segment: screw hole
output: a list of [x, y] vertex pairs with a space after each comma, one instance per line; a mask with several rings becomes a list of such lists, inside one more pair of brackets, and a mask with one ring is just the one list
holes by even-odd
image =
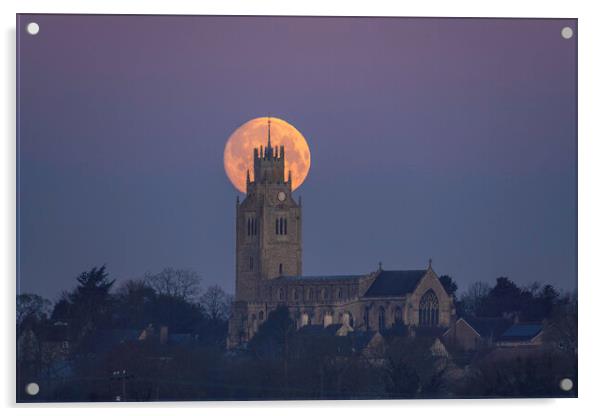
[[39, 25], [35, 22], [30, 22], [26, 27], [27, 32], [31, 35], [36, 35], [38, 34], [40, 29]]

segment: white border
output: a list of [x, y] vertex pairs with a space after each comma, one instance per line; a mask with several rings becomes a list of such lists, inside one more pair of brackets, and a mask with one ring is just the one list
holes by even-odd
[[81, 414], [84, 409], [87, 414], [105, 414], [109, 406], [114, 414], [144, 413], [151, 415], [165, 414], [165, 408], [176, 408], [179, 414], [199, 414], [199, 410], [225, 414], [265, 415], [278, 412], [306, 416], [307, 412], [336, 413], [344, 411], [350, 415], [363, 415], [374, 407], [379, 413], [438, 412], [448, 415], [499, 415], [518, 412], [545, 413], [551, 415], [588, 414], [599, 408], [600, 362], [600, 309], [595, 307], [598, 293], [602, 293], [600, 266], [596, 261], [601, 251], [602, 182], [600, 109], [602, 63], [600, 42], [602, 35], [601, 14], [595, 2], [555, 1], [471, 1], [467, 0], [398, 2], [377, 0], [363, 1], [352, 0], [330, 1], [321, 0], [282, 1], [216, 0], [212, 1], [152, 0], [136, 1], [96, 0], [76, 1], [48, 0], [10, 2], [6, 0], [0, 3], [3, 33], [2, 50], [2, 82], [4, 95], [0, 105], [0, 125], [4, 132], [0, 150], [2, 157], [0, 169], [2, 236], [1, 250], [4, 288], [3, 317], [5, 332], [1, 343], [3, 368], [0, 384], [1, 404], [10, 408], [7, 414], [32, 412], [42, 406], [14, 406], [15, 389], [14, 321], [15, 261], [15, 13], [110, 13], [133, 14], [216, 14], [418, 16], [515, 17], [552, 17], [579, 18], [578, 36], [579, 44], [579, 294], [580, 317], [579, 399], [548, 400], [473, 400], [403, 401], [205, 403], [93, 405], [51, 405], [42, 410], [48, 415]]

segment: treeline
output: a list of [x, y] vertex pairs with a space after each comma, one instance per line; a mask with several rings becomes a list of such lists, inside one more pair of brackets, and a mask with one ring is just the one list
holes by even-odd
[[[125, 333], [140, 334], [146, 329], [153, 329], [157, 335], [164, 327], [167, 334], [177, 334], [197, 344], [220, 350], [224, 350], [227, 333], [227, 323], [231, 299], [219, 286], [211, 286], [202, 291], [200, 275], [191, 270], [168, 268], [154, 274], [149, 273], [140, 278], [125, 281], [117, 287], [115, 279], [111, 279], [106, 266], [93, 268], [77, 276], [75, 289], [63, 293], [55, 304], [35, 294], [21, 294], [17, 296], [17, 370], [18, 382], [25, 383], [29, 380], [48, 380], [80, 372], [80, 376], [84, 375], [94, 362], [107, 354], [107, 346], [112, 349], [111, 341], [120, 342], [119, 336]], [[98, 367], [100, 373], [109, 371]], [[24, 392], [18, 389], [18, 395], [22, 396]]]
[[[189, 270], [168, 269], [117, 285], [103, 266], [79, 274], [74, 289], [64, 293], [54, 305], [36, 295], [24, 294], [17, 297], [18, 375], [17, 393], [19, 401], [98, 401], [326, 399], [497, 397], [537, 397], [574, 396], [576, 390], [566, 393], [559, 390], [557, 381], [567, 376], [576, 382], [577, 320], [576, 297], [561, 294], [551, 286], [532, 285], [522, 289], [508, 278], [498, 278], [493, 288], [481, 282], [474, 284], [463, 294], [457, 295], [457, 285], [450, 276], [441, 276], [441, 282], [449, 293], [455, 295], [458, 314], [482, 317], [520, 316], [521, 320], [543, 320], [545, 329], [544, 347], [537, 355], [491, 358], [491, 350], [478, 351], [468, 359], [450, 348], [445, 353], [434, 353], [435, 336], [411, 337], [385, 333], [383, 343], [369, 349], [360, 331], [348, 337], [335, 336], [327, 331], [309, 332], [297, 330], [289, 310], [283, 306], [270, 313], [246, 349], [231, 352], [225, 349], [230, 298], [216, 285], [202, 290], [199, 275]], [[25, 396], [23, 386], [32, 381], [40, 383], [40, 394], [35, 397]], [[174, 342], [163, 342], [159, 335], [161, 326], [178, 336]], [[127, 339], [109, 337], [136, 329], [136, 337]], [[148, 328], [150, 323], [154, 328], [142, 342], [138, 337], [141, 329]], [[63, 354], [56, 352], [64, 340], [70, 346]]]
[[468, 287], [466, 291], [459, 295], [457, 294], [458, 286], [451, 277], [444, 275], [439, 278], [448, 293], [456, 297], [455, 303], [458, 316], [485, 317], [489, 318], [498, 317], [512, 317], [524, 322], [540, 322], [551, 317], [558, 308], [562, 309], [573, 301], [576, 295], [568, 293], [562, 294], [550, 284], [542, 285], [536, 282], [524, 287], [520, 287], [508, 277], [498, 277], [494, 286], [482, 281], [475, 282]]

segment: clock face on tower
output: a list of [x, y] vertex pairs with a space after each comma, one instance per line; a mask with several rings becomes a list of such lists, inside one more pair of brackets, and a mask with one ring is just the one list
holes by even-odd
[[285, 192], [281, 191], [280, 191], [277, 196], [279, 201], [281, 201], [282, 202], [286, 200], [286, 196]]

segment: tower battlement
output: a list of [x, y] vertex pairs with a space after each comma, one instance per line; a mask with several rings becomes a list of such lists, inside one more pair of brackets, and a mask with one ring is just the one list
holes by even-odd
[[292, 175], [290, 169], [288, 173], [288, 180], [285, 180], [285, 150], [283, 145], [272, 147], [271, 138], [271, 122], [268, 117], [268, 122], [267, 145], [253, 149], [253, 182], [250, 178], [250, 172], [247, 170], [247, 194], [254, 190], [254, 184], [272, 184], [287, 185], [290, 192], [292, 189]]

